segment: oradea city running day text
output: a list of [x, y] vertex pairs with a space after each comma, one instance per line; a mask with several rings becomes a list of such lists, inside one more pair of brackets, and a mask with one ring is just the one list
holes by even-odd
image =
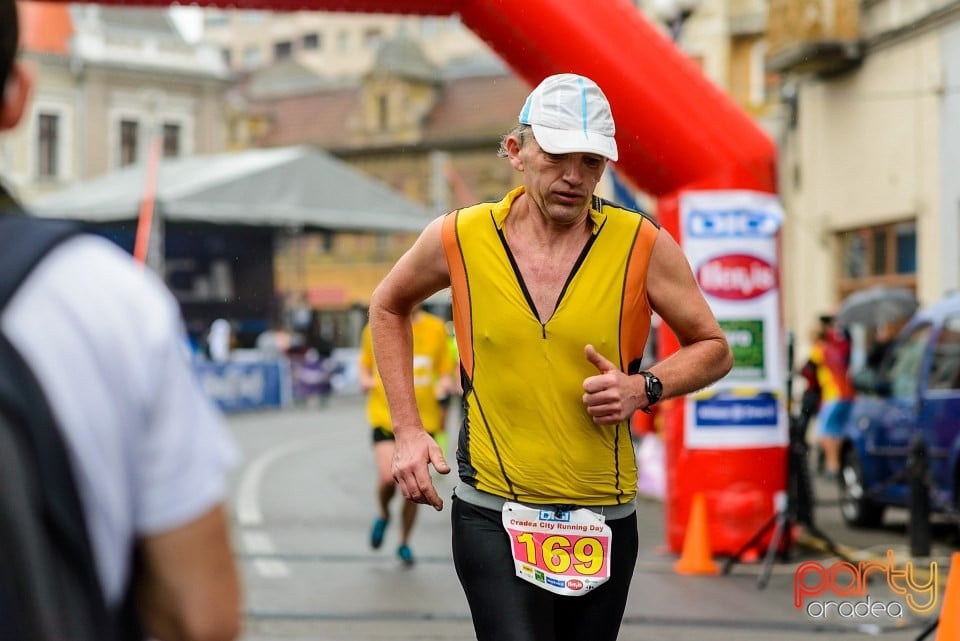
[[[938, 587], [939, 570], [937, 562], [931, 562], [928, 569], [917, 569], [912, 561], [907, 562], [898, 570], [893, 550], [887, 550], [886, 561], [878, 560], [861, 561], [857, 564], [847, 561], [839, 561], [826, 566], [818, 561], [809, 561], [799, 564], [794, 573], [794, 604], [796, 608], [805, 610], [809, 617], [821, 619], [837, 616], [846, 619], [881, 618], [903, 619], [906, 608], [919, 615], [925, 615], [933, 612], [939, 600]], [[898, 597], [887, 601], [873, 599], [869, 593], [869, 581], [871, 577], [884, 578], [891, 592]], [[926, 581], [917, 576], [926, 572]], [[827, 593], [839, 598], [829, 599]]]

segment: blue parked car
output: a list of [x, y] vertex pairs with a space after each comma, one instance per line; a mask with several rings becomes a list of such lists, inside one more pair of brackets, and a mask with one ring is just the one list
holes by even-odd
[[911, 445], [915, 437], [921, 434], [927, 447], [932, 482], [931, 507], [935, 510], [960, 508], [960, 295], [958, 291], [916, 314], [901, 331], [881, 364], [866, 383], [857, 384], [858, 394], [844, 429], [841, 472], [839, 476], [842, 516], [847, 524], [856, 527], [873, 527], [881, 525], [885, 508], [891, 506], [909, 506], [910, 489], [907, 461]]

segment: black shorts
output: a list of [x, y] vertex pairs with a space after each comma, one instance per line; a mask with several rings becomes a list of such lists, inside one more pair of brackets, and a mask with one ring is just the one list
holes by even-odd
[[610, 580], [594, 590], [581, 596], [565, 596], [552, 593], [516, 577], [508, 535], [503, 528], [501, 512], [472, 505], [454, 496], [451, 509], [453, 554], [456, 571], [469, 604], [478, 641], [536, 641], [546, 639], [557, 641], [613, 641], [617, 639], [638, 554], [638, 534], [636, 512], [625, 518], [606, 521], [612, 532], [613, 550]]
[[394, 441], [395, 439], [393, 432], [382, 427], [372, 427], [372, 440], [374, 444], [385, 441]]

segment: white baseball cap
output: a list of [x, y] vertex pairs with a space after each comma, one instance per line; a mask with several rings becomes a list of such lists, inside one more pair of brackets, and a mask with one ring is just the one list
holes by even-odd
[[519, 115], [519, 123], [531, 125], [535, 139], [544, 151], [554, 154], [577, 153], [590, 153], [603, 156], [613, 161], [618, 160], [618, 151], [615, 137], [615, 126], [609, 103], [598, 85], [588, 78], [574, 74], [559, 74], [546, 77], [529, 95]]

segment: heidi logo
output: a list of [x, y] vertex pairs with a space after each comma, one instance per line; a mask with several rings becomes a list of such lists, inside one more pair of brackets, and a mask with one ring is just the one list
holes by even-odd
[[718, 298], [732, 300], [744, 300], [758, 297], [777, 287], [777, 274], [771, 265], [759, 257], [743, 254], [734, 254], [714, 258], [699, 268], [697, 278], [704, 293]]

